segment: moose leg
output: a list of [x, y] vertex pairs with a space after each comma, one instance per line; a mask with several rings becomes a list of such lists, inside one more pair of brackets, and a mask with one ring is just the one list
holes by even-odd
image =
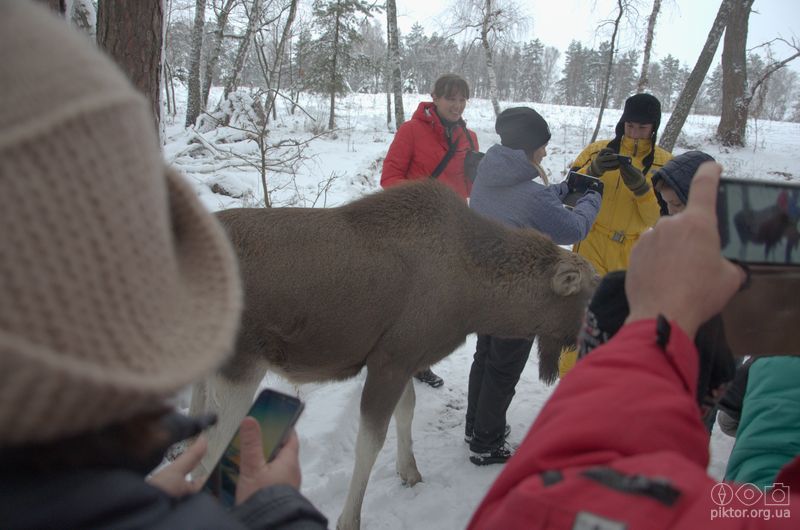
[[193, 387], [190, 414], [199, 414], [207, 412], [216, 412], [218, 417], [217, 424], [205, 433], [208, 440], [208, 449], [200, 464], [195, 469], [193, 473], [199, 476], [208, 475], [218, 459], [233, 436], [252, 403], [254, 394], [265, 374], [267, 369], [255, 369], [247, 379], [234, 381], [220, 374], [216, 374], [203, 381], [198, 383]]
[[397, 435], [397, 458], [396, 469], [405, 485], [412, 486], [421, 481], [421, 476], [417, 468], [413, 452], [412, 437], [412, 425], [415, 403], [415, 394], [413, 382], [409, 380], [394, 411]]
[[385, 366], [374, 368], [368, 364], [368, 372], [361, 398], [361, 413], [355, 451], [355, 464], [345, 505], [337, 523], [338, 530], [355, 530], [360, 528], [360, 516], [362, 504], [370, 474], [378, 454], [384, 443], [390, 419], [393, 411], [410, 380], [411, 374], [398, 375], [389, 373], [393, 368]]

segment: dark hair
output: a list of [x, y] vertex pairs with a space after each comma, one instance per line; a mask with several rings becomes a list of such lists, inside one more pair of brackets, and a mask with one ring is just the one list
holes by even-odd
[[436, 80], [432, 88], [431, 95], [438, 97], [448, 97], [456, 95], [463, 95], [466, 99], [470, 99], [470, 90], [467, 81], [457, 74], [448, 73], [441, 76]]

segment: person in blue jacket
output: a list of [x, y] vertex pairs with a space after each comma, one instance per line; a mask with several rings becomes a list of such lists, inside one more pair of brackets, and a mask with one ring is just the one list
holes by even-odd
[[[492, 146], [480, 163], [470, 199], [470, 207], [480, 214], [512, 227], [533, 228], [547, 235], [557, 244], [566, 245], [575, 243], [587, 236], [601, 204], [601, 189], [588, 190], [572, 210], [565, 208], [561, 200], [567, 193], [566, 182], [548, 186], [546, 174], [541, 166], [551, 134], [547, 123], [539, 113], [527, 106], [505, 109], [497, 118], [495, 128], [501, 139], [501, 144]], [[532, 340], [503, 338], [480, 334], [469, 378], [465, 439], [470, 445], [470, 459], [476, 466], [504, 462], [513, 454], [507, 442], [506, 412], [514, 394], [516, 385], [530, 353]]]

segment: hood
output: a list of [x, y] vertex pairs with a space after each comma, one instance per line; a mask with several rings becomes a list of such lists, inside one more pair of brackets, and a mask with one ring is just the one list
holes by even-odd
[[513, 149], [497, 144], [487, 150], [478, 168], [478, 177], [486, 187], [503, 187], [513, 185], [525, 181], [529, 181], [539, 176], [537, 169], [531, 164], [523, 150]]
[[[653, 175], [652, 181], [654, 189], [660, 180], [673, 190], [681, 201], [685, 204], [688, 202], [689, 189], [694, 175], [701, 164], [707, 161], [714, 161], [713, 157], [701, 151], [688, 151], [672, 159]], [[662, 208], [662, 213], [666, 213], [666, 205], [657, 191], [657, 197]]]

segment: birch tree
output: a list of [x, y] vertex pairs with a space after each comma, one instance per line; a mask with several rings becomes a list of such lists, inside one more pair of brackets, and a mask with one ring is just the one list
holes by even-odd
[[668, 122], [658, 144], [667, 151], [671, 152], [706, 76], [718, 47], [722, 34], [725, 29], [732, 6], [732, 0], [722, 0], [717, 14], [695, 65], [677, 100]]
[[589, 143], [593, 143], [597, 138], [600, 128], [602, 119], [607, 102], [611, 75], [613, 69], [616, 40], [619, 29], [620, 22], [627, 7], [627, 3], [622, 0], [617, 0], [618, 13], [616, 19], [614, 20], [612, 33], [605, 76], [603, 85], [601, 102], [596, 125]]
[[391, 89], [394, 99], [395, 128], [399, 128], [404, 122], [404, 111], [402, 95], [402, 83], [401, 60], [397, 22], [396, 0], [386, 0], [387, 20], [388, 55], [391, 72]]
[[640, 77], [637, 86], [637, 93], [641, 93], [644, 92], [648, 84], [648, 73], [650, 62], [650, 58], [652, 47], [656, 22], [657, 17], [659, 13], [661, 5], [661, 0], [654, 0], [652, 10], [648, 20], [648, 25], [643, 53], [642, 65], [640, 73]]

